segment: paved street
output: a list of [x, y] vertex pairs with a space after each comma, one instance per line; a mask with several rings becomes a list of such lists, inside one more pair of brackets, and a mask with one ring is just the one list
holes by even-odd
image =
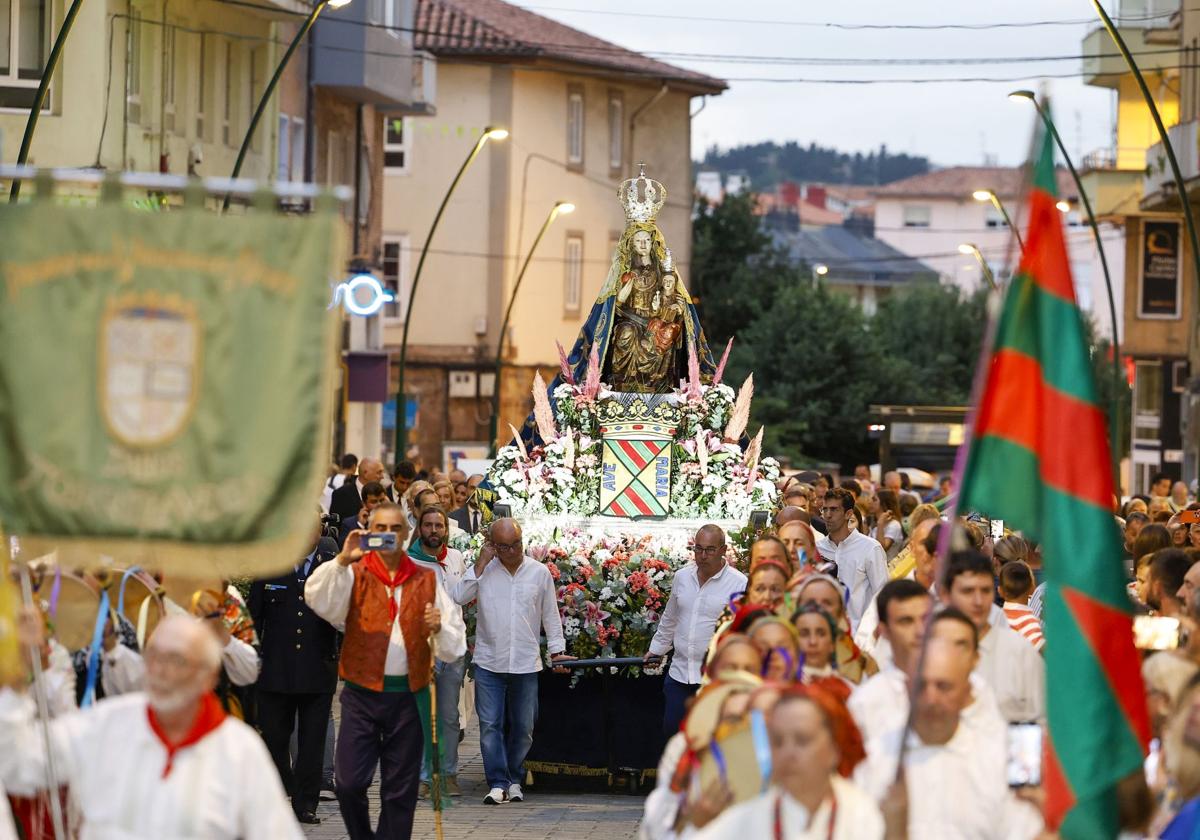
[[[443, 816], [444, 838], [481, 838], [488, 840], [615, 840], [635, 837], [644, 801], [642, 797], [613, 795], [538, 793], [536, 788], [526, 788], [526, 802], [494, 806], [483, 806], [482, 799], [486, 792], [477, 726], [473, 720], [460, 749], [460, 781], [464, 796], [454, 800]], [[346, 840], [347, 835], [335, 802], [322, 802], [318, 814], [323, 822], [316, 826], [304, 826], [306, 836], [312, 840]], [[427, 801], [418, 802], [413, 838], [428, 840], [435, 838], [433, 813]], [[372, 792], [372, 816], [377, 816], [377, 785]]]

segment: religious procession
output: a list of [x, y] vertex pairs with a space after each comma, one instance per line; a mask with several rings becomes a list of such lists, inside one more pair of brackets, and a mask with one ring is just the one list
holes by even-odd
[[[0, 395], [0, 840], [408, 840], [412, 838], [714, 840], [1197, 840], [1200, 836], [1200, 324], [1196, 135], [1200, 14], [1176, 2], [1043, 3], [951, 10], [937, 3], [819, 10], [767, 2], [599, 8], [582, 0], [551, 8], [497, 0], [0, 0]], [[1002, 151], [971, 167], [931, 87], [946, 91]], [[956, 60], [947, 33], [981, 51], [1010, 56]], [[1095, 137], [1113, 145], [1076, 163], [1071, 148]], [[1083, 74], [1052, 73], [1040, 62], [1083, 61]], [[901, 154], [881, 141], [917, 130]], [[895, 87], [914, 92], [897, 117]]]

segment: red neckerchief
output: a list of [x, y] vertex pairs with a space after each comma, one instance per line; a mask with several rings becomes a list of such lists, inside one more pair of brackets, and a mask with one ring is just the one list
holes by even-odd
[[435, 559], [444, 572], [447, 568], [445, 561], [447, 555], [448, 547], [444, 542], [438, 554], [437, 554]]
[[214, 692], [206, 692], [200, 702], [199, 710], [190, 730], [178, 743], [171, 743], [165, 734], [152, 707], [147, 705], [148, 720], [151, 729], [163, 745], [167, 752], [167, 760], [161, 778], [166, 778], [171, 771], [175, 754], [180, 750], [195, 744], [220, 726], [226, 718], [226, 713]]
[[401, 550], [401, 560], [395, 573], [390, 573], [379, 554], [373, 551], [366, 554], [363, 559], [363, 564], [365, 569], [383, 582], [388, 591], [390, 621], [394, 624], [399, 610], [395, 597], [395, 589], [416, 573], [417, 568], [407, 553]]

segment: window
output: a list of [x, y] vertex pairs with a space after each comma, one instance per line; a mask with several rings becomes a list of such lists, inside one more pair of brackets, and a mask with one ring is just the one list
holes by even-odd
[[196, 138], [203, 141], [205, 137], [206, 88], [207, 66], [207, 58], [206, 39], [204, 33], [198, 33], [197, 37], [198, 65], [195, 94], [196, 98], [195, 129]]
[[583, 257], [583, 234], [578, 232], [569, 232], [566, 238], [565, 254], [564, 297], [564, 308], [567, 313], [576, 313], [580, 310]]
[[411, 123], [409, 118], [394, 116], [385, 116], [384, 125], [384, 165], [386, 174], [408, 175], [409, 167], [411, 139]]
[[582, 168], [584, 161], [584, 97], [582, 89], [573, 85], [568, 91], [567, 114], [567, 160], [568, 164], [577, 168]]
[[903, 226], [915, 228], [929, 228], [931, 219], [931, 208], [927, 205], [905, 205], [903, 208]]
[[384, 305], [383, 316], [386, 320], [401, 321], [406, 311], [408, 299], [411, 290], [410, 263], [411, 250], [409, 237], [405, 234], [384, 234], [382, 241], [381, 264], [382, 268], [382, 285], [392, 293], [396, 301]]
[[609, 130], [609, 168], [615, 174], [619, 175], [624, 168], [623, 151], [624, 127], [623, 104], [623, 95], [618, 92], [609, 93], [608, 108]]
[[276, 180], [281, 181], [289, 181], [290, 169], [290, 146], [291, 140], [290, 117], [280, 114], [279, 119]]
[[1157, 441], [1160, 437], [1160, 432], [1163, 398], [1162, 363], [1157, 360], [1138, 360], [1135, 365], [1133, 424], [1133, 439], [1138, 440]]
[[290, 180], [302, 183], [305, 179], [305, 168], [307, 149], [306, 124], [304, 120], [298, 117], [291, 117], [290, 163]]
[[[49, 0], [0, 0], [0, 108], [27, 109], [32, 105], [49, 49], [50, 31]], [[49, 107], [50, 101], [48, 96], [44, 106]]]
[[232, 121], [234, 110], [233, 102], [235, 90], [233, 84], [234, 58], [234, 48], [232, 43], [227, 41], [224, 45], [224, 65], [223, 88], [224, 95], [221, 130], [221, 139], [223, 144], [227, 146], [232, 145]]
[[142, 24], [138, 18], [130, 17], [126, 31], [126, 115], [128, 121], [136, 124], [141, 122], [142, 59]]
[[164, 131], [175, 133], [176, 129], [176, 41], [177, 29], [173, 25], [163, 28], [163, 125]]
[[985, 209], [985, 226], [988, 228], [1006, 228], [1007, 224], [1004, 219], [1003, 215], [993, 204], [988, 204]]
[[[245, 119], [244, 125], [248, 128], [253, 117], [253, 113], [260, 95], [258, 50], [252, 48], [247, 50], [248, 69]], [[261, 151], [261, 131], [255, 130], [250, 140], [251, 150], [257, 152]]]

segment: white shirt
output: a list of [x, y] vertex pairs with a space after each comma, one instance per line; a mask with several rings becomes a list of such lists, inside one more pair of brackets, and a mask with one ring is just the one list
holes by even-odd
[[[313, 611], [340, 631], [344, 631], [353, 591], [355, 570], [353, 566], [344, 566], [334, 560], [322, 564], [312, 571], [305, 584], [304, 600]], [[441, 584], [435, 582], [435, 606], [441, 616], [441, 628], [436, 636], [436, 657], [442, 661], [454, 662], [466, 653], [466, 633], [461, 612], [447, 594]], [[384, 676], [402, 676], [408, 674], [408, 655], [397, 609], [397, 617], [393, 622], [384, 667]], [[394, 599], [399, 608], [404, 585], [395, 588]]]
[[[944, 745], [926, 746], [914, 732], [910, 732], [905, 762], [909, 815], [908, 837], [923, 840], [1033, 840], [1043, 827], [1040, 815], [1035, 808], [1015, 798], [1006, 784], [1006, 743], [1003, 734], [990, 735], [971, 726], [959, 725], [953, 737]], [[895, 779], [903, 726], [867, 741], [867, 759], [856, 768], [854, 780], [877, 801], [882, 801]]]
[[456, 549], [446, 546], [445, 568], [438, 562], [429, 562], [419, 558], [414, 554], [410, 554], [411, 559], [419, 566], [434, 571], [439, 583], [446, 592], [450, 599], [455, 602], [454, 609], [461, 618], [463, 613], [462, 606], [458, 604], [458, 593], [467, 570], [465, 561], [461, 552]]
[[[906, 725], [909, 709], [909, 686], [906, 675], [898, 668], [891, 666], [864, 681], [852, 693], [847, 706], [859, 727], [865, 742]], [[1006, 738], [1006, 723], [999, 710], [993, 693], [984, 679], [973, 672], [969, 677], [973, 701], [961, 714], [960, 721], [962, 725], [976, 728], [988, 738]]]
[[[813, 814], [789, 795], [773, 787], [758, 797], [727, 809], [713, 821], [695, 834], [696, 840], [769, 840], [774, 836], [776, 801], [780, 803], [779, 811], [783, 836], [789, 840], [882, 840], [885, 830], [884, 819], [875, 801], [851, 781], [835, 775], [831, 779], [836, 809], [827, 797]], [[835, 821], [831, 832], [831, 816]]]
[[[135, 693], [105, 700], [88, 709], [67, 714], [50, 723], [56, 770], [82, 812], [81, 840], [148, 840], [155, 837], [182, 840], [264, 837], [299, 840], [303, 837], [261, 737], [239, 720], [229, 717], [198, 742], [175, 752], [170, 774], [162, 776], [168, 758], [165, 747], [149, 726], [145, 694]], [[33, 699], [5, 689], [0, 690], [0, 781], [10, 792], [28, 795], [45, 786], [45, 757], [42, 729], [33, 722]]]
[[328, 513], [332, 500], [332, 495], [334, 491], [342, 486], [346, 479], [345, 474], [339, 472], [330, 477], [325, 483], [320, 501], [320, 505], [323, 513]]
[[1010, 722], [1043, 721], [1046, 713], [1045, 692], [1045, 667], [1043, 658], [1030, 643], [1006, 625], [1000, 626], [993, 625], [979, 643], [979, 661], [975, 671], [986, 680], [994, 692], [1002, 715]]
[[816, 543], [817, 551], [824, 558], [837, 564], [838, 578], [846, 587], [849, 593], [847, 612], [853, 627], [857, 627], [868, 607], [879, 591], [888, 581], [886, 556], [880, 544], [872, 538], [852, 530], [840, 544], [836, 544], [827, 536], [822, 536]]
[[540, 635], [545, 632], [548, 654], [553, 655], [565, 652], [565, 642], [554, 583], [549, 571], [543, 564], [527, 556], [511, 575], [498, 558], [493, 558], [479, 576], [474, 565], [469, 568], [460, 585], [457, 600], [462, 605], [478, 599], [476, 642], [473, 658], [475, 664], [493, 673], [524, 674], [540, 672], [543, 666], [540, 650]]
[[669, 676], [677, 682], [696, 685], [701, 682], [701, 664], [716, 628], [717, 621], [733, 596], [746, 590], [748, 581], [745, 575], [731, 566], [725, 565], [702, 585], [699, 581], [697, 566], [690, 562], [674, 574], [670, 596], [649, 647], [649, 653], [660, 656], [675, 650]]
[[684, 732], [676, 732], [666, 743], [658, 765], [654, 788], [646, 798], [643, 816], [638, 828], [638, 840], [674, 840], [677, 836], [674, 827], [684, 794], [671, 790], [671, 784], [679, 762], [687, 750], [687, 740]]

